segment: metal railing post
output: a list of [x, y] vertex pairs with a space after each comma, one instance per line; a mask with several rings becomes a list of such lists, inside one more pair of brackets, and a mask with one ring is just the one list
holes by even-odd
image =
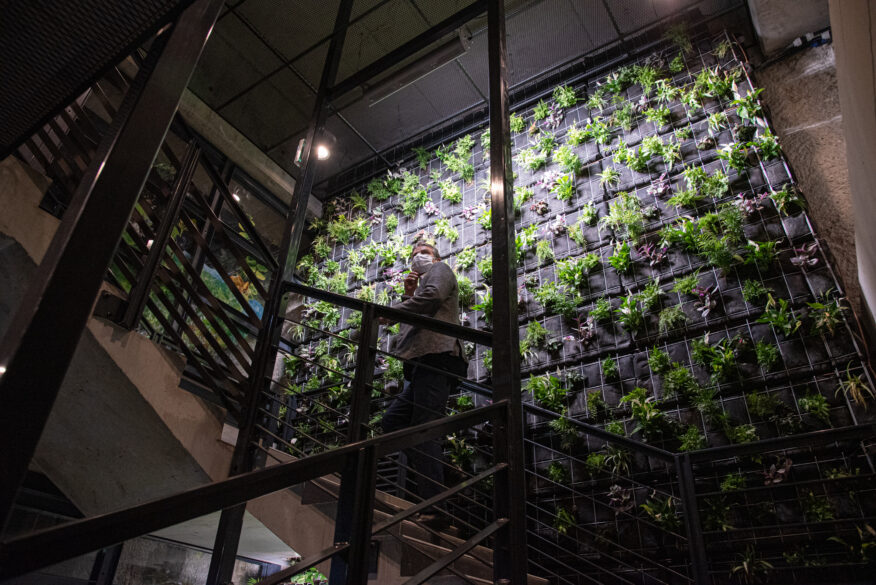
[[124, 313], [119, 324], [129, 329], [135, 328], [139, 322], [151, 289], [156, 271], [160, 266], [169, 240], [177, 223], [180, 212], [200, 156], [200, 149], [193, 140], [188, 145], [182, 161], [180, 170], [177, 175], [172, 194], [164, 216], [150, 248], [148, 257], [141, 271], [133, 288], [129, 293]]
[[377, 464], [376, 449], [373, 445], [360, 450], [357, 455], [356, 475], [355, 482], [356, 487], [352, 510], [352, 522], [349, 535], [350, 548], [348, 554], [346, 576], [346, 585], [360, 585], [368, 582], [373, 514], [373, 506], [376, 486]]
[[490, 123], [490, 163], [494, 317], [493, 322], [494, 339], [493, 362], [503, 366], [493, 371], [493, 386], [494, 400], [509, 399], [509, 404], [504, 423], [496, 426], [494, 437], [494, 456], [501, 462], [508, 462], [509, 468], [494, 481], [494, 507], [496, 518], [509, 518], [509, 523], [497, 533], [493, 564], [495, 580], [508, 579], [516, 585], [525, 583], [527, 569], [525, 491], [522, 430], [523, 423], [520, 389], [520, 371], [516, 258], [513, 253], [515, 246], [509, 108], [506, 74], [505, 17], [503, 0], [489, 0], [487, 4]]
[[[290, 207], [287, 213], [283, 237], [278, 260], [278, 273], [271, 279], [253, 359], [249, 383], [243, 407], [243, 420], [239, 421], [239, 433], [232, 459], [230, 476], [249, 471], [253, 465], [253, 454], [252, 442], [255, 432], [259, 401], [275, 362], [286, 306], [284, 299], [284, 282], [291, 279], [297, 259], [298, 248], [304, 230], [307, 206], [316, 173], [316, 160], [314, 145], [322, 130], [325, 118], [328, 90], [335, 81], [352, 8], [353, 0], [341, 0], [305, 140], [301, 175], [296, 183]], [[233, 534], [229, 531], [217, 531], [215, 548], [220, 547], [229, 551], [237, 549], [240, 534]], [[241, 505], [221, 513], [243, 516], [244, 510]], [[231, 580], [231, 572], [219, 575], [220, 583]], [[214, 554], [211, 562], [218, 562]], [[224, 540], [228, 545], [220, 544]]]
[[696, 490], [691, 461], [688, 453], [675, 455], [675, 466], [679, 482], [679, 488], [684, 514], [689, 551], [693, 573], [693, 581], [695, 585], [707, 585], [711, 582], [708, 569], [708, 560], [702, 532], [696, 495]]
[[196, 0], [181, 15], [171, 30], [156, 39], [143, 67], [135, 79], [89, 167], [16, 314], [0, 344], [0, 365], [6, 369], [0, 380], [0, 444], [11, 447], [0, 450], [0, 529], [6, 524], [17, 493], [92, 310], [95, 301], [114, 254], [182, 96], [223, 5], [223, 0]]
[[[366, 424], [368, 420], [370, 400], [370, 387], [373, 380], [378, 332], [379, 327], [373, 303], [366, 303], [363, 309], [354, 377], [351, 383], [351, 405], [347, 439], [349, 443], [363, 439]], [[334, 541], [355, 543], [357, 536], [356, 525], [362, 510], [357, 511], [362, 488], [360, 484], [362, 470], [360, 463], [355, 465], [347, 465], [342, 473], [337, 506]], [[332, 558], [330, 580], [330, 585], [339, 585], [349, 582], [359, 568], [354, 566], [354, 558], [351, 553], [349, 563], [340, 554]], [[372, 505], [370, 499], [366, 505]]]

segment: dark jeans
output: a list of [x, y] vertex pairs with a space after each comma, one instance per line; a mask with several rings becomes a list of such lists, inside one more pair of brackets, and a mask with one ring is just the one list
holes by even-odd
[[[444, 416], [449, 395], [456, 386], [456, 380], [414, 364], [413, 367], [407, 368], [403, 390], [387, 409], [382, 419], [382, 427], [385, 432], [391, 432], [432, 421]], [[417, 492], [420, 497], [427, 499], [443, 491], [444, 477], [443, 450], [439, 441], [433, 440], [424, 442], [404, 451], [408, 462], [417, 474]], [[447, 354], [430, 354], [415, 361], [459, 374], [463, 363], [461, 358]]]

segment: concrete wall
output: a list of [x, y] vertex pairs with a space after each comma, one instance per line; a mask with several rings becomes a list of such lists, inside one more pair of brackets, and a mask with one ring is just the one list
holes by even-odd
[[[223, 412], [178, 387], [185, 360], [141, 335], [93, 317], [88, 323], [31, 464], [45, 474], [86, 516], [103, 513], [226, 478], [233, 448], [221, 441]], [[0, 162], [0, 292], [0, 335], [4, 332], [31, 276], [45, 253], [59, 221], [37, 207], [48, 183], [12, 157]], [[300, 497], [287, 489], [249, 504], [239, 554], [271, 562], [282, 562], [293, 552], [306, 556], [332, 544], [333, 523], [318, 507], [302, 505]], [[203, 546], [212, 544], [217, 515], [174, 533], [180, 541]]]
[[829, 22], [828, 9], [828, 0], [748, 0], [752, 21], [758, 36], [761, 48], [765, 55], [770, 56], [786, 48], [795, 38], [827, 27]]
[[830, 0], [830, 18], [834, 43], [839, 94], [846, 145], [847, 161], [854, 211], [858, 274], [863, 296], [872, 314], [876, 304], [876, 197], [874, 190], [876, 183], [876, 60], [874, 56], [876, 52], [876, 3], [866, 0]]

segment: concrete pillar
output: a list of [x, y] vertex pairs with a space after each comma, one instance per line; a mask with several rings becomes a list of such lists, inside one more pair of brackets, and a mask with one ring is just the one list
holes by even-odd
[[831, 0], [829, 5], [831, 26], [836, 56], [836, 68], [846, 144], [850, 185], [855, 214], [855, 235], [859, 279], [865, 303], [869, 310], [869, 323], [873, 325], [873, 313], [876, 306], [876, 198], [874, 187], [876, 183], [876, 84], [876, 33], [876, 2], [869, 0]]

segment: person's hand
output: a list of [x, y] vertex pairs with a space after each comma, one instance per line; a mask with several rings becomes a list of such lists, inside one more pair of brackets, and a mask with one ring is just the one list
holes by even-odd
[[405, 295], [409, 296], [413, 296], [418, 286], [419, 274], [415, 272], [411, 271], [405, 278], [404, 283], [404, 287]]

